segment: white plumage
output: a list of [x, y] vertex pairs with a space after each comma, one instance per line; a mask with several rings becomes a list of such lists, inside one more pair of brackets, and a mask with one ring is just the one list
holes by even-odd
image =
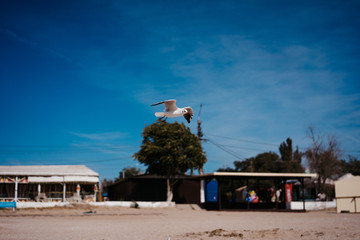
[[191, 107], [178, 108], [176, 105], [176, 100], [172, 99], [171, 100], [167, 100], [150, 105], [153, 106], [161, 104], [164, 104], [165, 106], [164, 112], [156, 112], [155, 115], [157, 117], [165, 118], [170, 117], [175, 117], [184, 116], [184, 117], [189, 124], [191, 120], [193, 115], [193, 111]]

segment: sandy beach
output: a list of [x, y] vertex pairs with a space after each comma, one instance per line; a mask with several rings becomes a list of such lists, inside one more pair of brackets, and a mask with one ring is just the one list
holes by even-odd
[[93, 207], [87, 206], [67, 207], [48, 209], [20, 209], [15, 213], [10, 209], [0, 210], [0, 239], [14, 240], [25, 239], [51, 239], [55, 240], [74, 239], [95, 239], [99, 240], [122, 239], [155, 239], [159, 240], [178, 239], [297, 239], [359, 239], [360, 233], [360, 214], [337, 214], [335, 210], [304, 212], [258, 212], [236, 211], [208, 211], [186, 205], [178, 205], [172, 208], [152, 209], [143, 209], [112, 207]]

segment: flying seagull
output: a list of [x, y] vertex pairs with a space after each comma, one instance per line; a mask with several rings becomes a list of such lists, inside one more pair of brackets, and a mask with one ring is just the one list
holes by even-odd
[[166, 117], [165, 120], [169, 117], [173, 117], [184, 116], [184, 117], [189, 124], [191, 120], [193, 115], [193, 111], [191, 107], [178, 108], [176, 105], [176, 100], [172, 99], [171, 100], [167, 100], [153, 104], [150, 106], [155, 106], [160, 104], [164, 104], [165, 106], [164, 112], [156, 112], [155, 115], [156, 117], [160, 117], [160, 119]]

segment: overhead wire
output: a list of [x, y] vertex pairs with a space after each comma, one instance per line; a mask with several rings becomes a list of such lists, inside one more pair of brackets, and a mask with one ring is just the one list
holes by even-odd
[[51, 145], [0, 145], [0, 154], [21, 154], [30, 153], [28, 154], [35, 153], [55, 153], [53, 154], [63, 153], [67, 154], [68, 153], [91, 153], [95, 151], [117, 151], [136, 147], [135, 146], [123, 145], [118, 146], [98, 145], [73, 146]]
[[[116, 145], [112, 146], [106, 145], [42, 145], [14, 145], [4, 144], [0, 146], [0, 155], [25, 154], [36, 154], [34, 153], [43, 154], [88, 154], [92, 153], [96, 151], [115, 151], [122, 150], [137, 147], [139, 146], [123, 145]], [[268, 151], [264, 149], [253, 148], [223, 144], [213, 140], [213, 138], [220, 138], [235, 141], [254, 144], [275, 147], [279, 148], [279, 145], [275, 144], [257, 141], [253, 141], [245, 139], [236, 138], [206, 133], [203, 137], [210, 143], [223, 151], [239, 160], [243, 160], [246, 158], [236, 152], [230, 149], [231, 148], [243, 149], [247, 150], [258, 151], [259, 153]], [[117, 158], [102, 159], [91, 161], [79, 161], [71, 162], [70, 164], [78, 163], [83, 164], [102, 162], [109, 162], [117, 160], [122, 160], [130, 157], [121, 157]], [[342, 151], [345, 153], [360, 153], [360, 151]], [[299, 149], [307, 149], [305, 148], [299, 147]]]
[[17, 148], [30, 149], [83, 149], [100, 148], [119, 149], [121, 149], [130, 147], [134, 147], [136, 146], [128, 145], [102, 145], [85, 145], [81, 144], [71, 145], [31, 145], [21, 144], [17, 145], [17, 144], [12, 145], [2, 144], [1, 146], [0, 144], [0, 149], [2, 148], [19, 149]]
[[210, 136], [217, 137], [231, 140], [245, 142], [255, 144], [262, 145], [275, 146], [279, 146], [276, 144], [267, 143], [263, 142], [260, 142], [248, 140], [235, 138], [223, 136], [211, 134], [206, 133], [208, 134], [205, 135]]
[[[85, 161], [81, 161], [77, 160], [73, 161], [74, 160], [56, 161], [50, 162], [46, 160], [46, 163], [41, 163], [43, 162], [38, 160], [36, 161], [42, 164], [40, 165], [55, 165], [60, 163], [63, 164], [75, 165], [78, 164], [92, 163], [105, 162], [111, 161], [122, 160], [130, 159], [130, 157], [128, 156], [126, 157], [111, 158], [105, 159], [95, 160]], [[6, 164], [9, 165], [18, 165], [18, 163], [14, 164]]]
[[236, 158], [236, 159], [241, 161], [247, 159], [238, 153], [228, 148], [234, 148], [250, 150], [261, 152], [267, 151], [263, 149], [248, 148], [246, 147], [237, 146], [233, 146], [222, 144], [220, 144], [216, 142], [211, 138], [209, 136], [217, 137], [231, 140], [235, 140], [239, 141], [246, 142], [254, 143], [263, 145], [278, 146], [274, 144], [269, 144], [251, 141], [238, 139], [227, 137], [211, 134], [204, 134], [206, 140], [223, 151], [231, 155]]
[[[244, 142], [261, 145], [271, 146], [278, 147], [281, 145], [279, 144], [275, 144], [262, 142], [247, 140], [248, 139], [243, 139], [235, 138], [231, 137], [223, 136], [212, 134], [207, 133], [206, 136], [211, 136], [220, 138], [227, 139], [235, 141]], [[341, 152], [348, 153], [360, 153], [360, 150], [344, 150]], [[300, 149], [305, 150], [309, 149], [306, 147], [297, 147]], [[248, 148], [242, 147], [236, 147], [238, 148], [242, 148], [246, 149]], [[255, 150], [257, 149], [248, 149], [251, 150]], [[261, 151], [259, 148], [258, 150]], [[234, 145], [233, 147], [235, 147]], [[266, 151], [265, 149], [264, 151]]]
[[[76, 145], [72, 146], [64, 145], [0, 145], [0, 155], [32, 155], [36, 154], [40, 156], [43, 154], [73, 154], [77, 156], [81, 156], [81, 154], [94, 154], [94, 152], [102, 152], [102, 154], [110, 153], [113, 154], [117, 154], [124, 150], [132, 148], [136, 146], [122, 145], [113, 146], [103, 145]], [[66, 164], [72, 165], [77, 164], [90, 164], [94, 163], [107, 162], [112, 165], [115, 163], [110, 163], [108, 162], [128, 159], [131, 159], [130, 154], [128, 156], [124, 157], [109, 158], [105, 159], [89, 160], [71, 160], [67, 159], [50, 161], [50, 163], [48, 159], [42, 161], [38, 159], [30, 162], [41, 165]], [[7, 165], [17, 165], [23, 161], [17, 160], [17, 164], [7, 163]], [[26, 164], [30, 163], [26, 159]], [[80, 158], [84, 159], [84, 155]]]
[[237, 153], [227, 148], [223, 145], [216, 142], [210, 139], [207, 139], [207, 141], [211, 143], [225, 152], [233, 156], [234, 157], [238, 160], [243, 160], [246, 159]]

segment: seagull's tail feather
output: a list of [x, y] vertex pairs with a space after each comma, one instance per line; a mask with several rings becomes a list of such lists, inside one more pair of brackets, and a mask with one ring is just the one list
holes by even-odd
[[155, 116], [158, 117], [164, 117], [165, 115], [165, 113], [163, 112], [155, 112]]

